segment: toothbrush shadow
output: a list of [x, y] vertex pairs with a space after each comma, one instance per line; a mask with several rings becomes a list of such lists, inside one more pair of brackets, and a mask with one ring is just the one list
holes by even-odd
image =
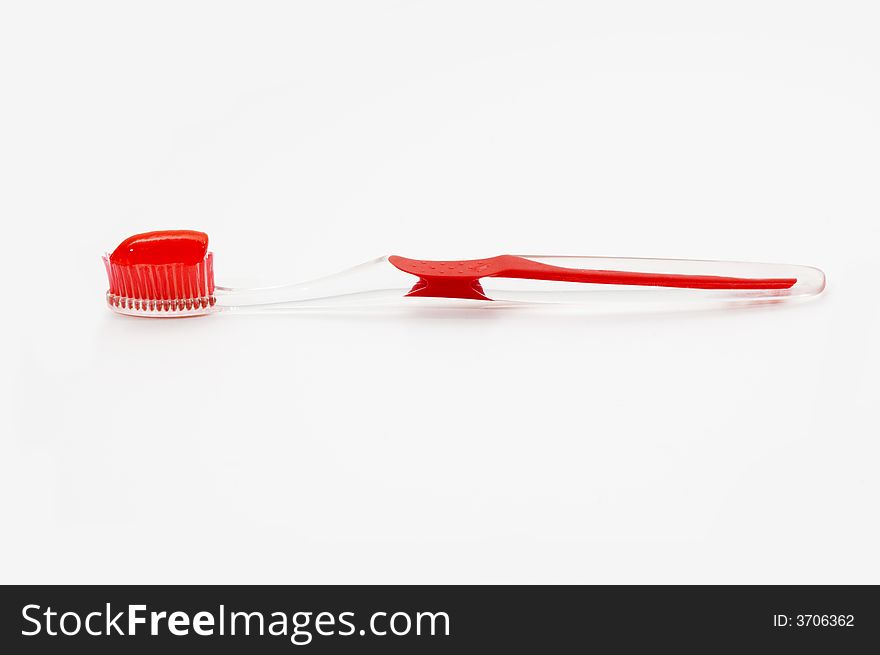
[[771, 309], [775, 312], [790, 311], [807, 300], [820, 301], [820, 299], [805, 298], [801, 299], [782, 298], [754, 301], [720, 302], [716, 304], [696, 303], [672, 307], [667, 305], [652, 307], [608, 308], [592, 308], [585, 306], [570, 306], [502, 303], [473, 306], [415, 306], [390, 308], [386, 306], [301, 308], [274, 309], [238, 314], [239, 318], [246, 316], [282, 316], [294, 320], [375, 321], [402, 320], [420, 322], [455, 321], [496, 322], [543, 322], [550, 318], [567, 322], [622, 320], [667, 319], [684, 316], [693, 317], [718, 317], [726, 315], [763, 312]]

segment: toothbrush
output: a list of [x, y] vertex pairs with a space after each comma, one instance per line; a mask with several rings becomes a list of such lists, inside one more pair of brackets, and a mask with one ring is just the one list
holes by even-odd
[[697, 260], [595, 257], [501, 255], [485, 259], [436, 261], [411, 259], [394, 255], [382, 257], [329, 276], [297, 284], [247, 289], [214, 285], [213, 253], [208, 250], [208, 235], [193, 230], [169, 230], [134, 234], [103, 258], [109, 281], [107, 303], [114, 312], [144, 317], [181, 317], [226, 312], [266, 312], [304, 308], [315, 308], [402, 305], [430, 302], [460, 306], [567, 305], [597, 306], [612, 303], [615, 307], [659, 303], [663, 307], [679, 303], [766, 303], [817, 296], [824, 289], [825, 277], [820, 269], [804, 266]]

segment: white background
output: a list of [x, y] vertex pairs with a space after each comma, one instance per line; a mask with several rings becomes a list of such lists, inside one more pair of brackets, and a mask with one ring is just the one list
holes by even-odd
[[[6, 2], [0, 9], [0, 212], [4, 229], [0, 474], [0, 578], [5, 582], [313, 582], [643, 582], [878, 583], [880, 324], [877, 293], [880, 156], [880, 12], [873, 2], [154, 2]], [[350, 316], [331, 314], [165, 320], [128, 319], [105, 310], [102, 254], [131, 233], [160, 228], [195, 228], [210, 233], [219, 282], [249, 278], [283, 282], [324, 274], [386, 253], [429, 258], [483, 257], [507, 252], [740, 259], [817, 265], [828, 273], [828, 292], [812, 303], [747, 310], [594, 317], [469, 313]]]

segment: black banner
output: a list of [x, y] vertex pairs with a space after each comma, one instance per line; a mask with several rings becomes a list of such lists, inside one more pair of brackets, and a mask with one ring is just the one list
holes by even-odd
[[481, 652], [572, 652], [590, 649], [619, 652], [649, 649], [681, 653], [739, 650], [743, 652], [865, 652], [880, 645], [880, 594], [876, 587], [806, 586], [604, 586], [116, 586], [14, 586], [2, 588], [0, 653], [193, 653], [197, 652], [298, 653], [380, 652], [385, 653]]

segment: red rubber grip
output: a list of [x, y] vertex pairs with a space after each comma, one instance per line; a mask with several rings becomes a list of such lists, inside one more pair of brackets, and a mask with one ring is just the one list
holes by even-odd
[[399, 270], [420, 277], [407, 296], [492, 300], [484, 294], [480, 279], [486, 277], [511, 278], [603, 284], [701, 289], [788, 289], [797, 282], [797, 278], [745, 278], [697, 275], [668, 274], [568, 268], [545, 264], [523, 257], [511, 255], [502, 255], [486, 259], [453, 261], [433, 261], [415, 260], [394, 255], [389, 257], [389, 261]]

